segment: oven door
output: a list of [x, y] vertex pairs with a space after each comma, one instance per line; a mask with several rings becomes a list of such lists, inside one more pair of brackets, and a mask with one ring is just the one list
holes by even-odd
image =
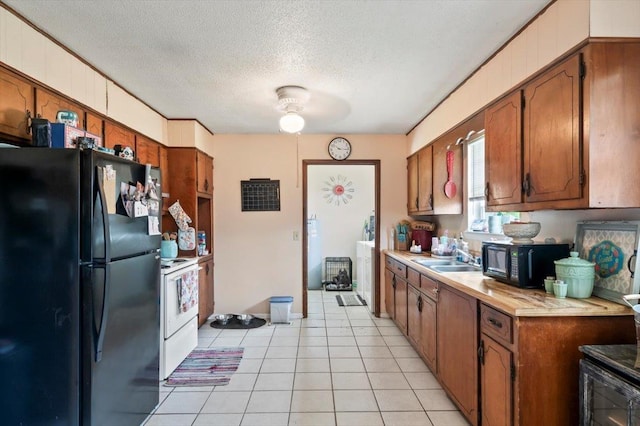
[[199, 269], [198, 265], [193, 265], [179, 270], [166, 276], [164, 282], [165, 289], [164, 306], [164, 337], [166, 340], [198, 314], [198, 281]]

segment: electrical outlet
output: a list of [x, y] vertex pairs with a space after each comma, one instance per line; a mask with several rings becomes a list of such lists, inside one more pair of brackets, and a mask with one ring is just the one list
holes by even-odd
[[299, 239], [299, 232], [297, 231], [293, 231], [293, 239], [294, 241], [298, 241]]

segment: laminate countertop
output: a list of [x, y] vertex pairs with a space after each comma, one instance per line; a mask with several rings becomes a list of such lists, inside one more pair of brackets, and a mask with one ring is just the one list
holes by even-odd
[[411, 268], [440, 282], [444, 283], [512, 316], [521, 317], [604, 316], [633, 316], [633, 310], [625, 305], [619, 304], [597, 297], [582, 299], [566, 298], [560, 299], [548, 294], [542, 289], [522, 289], [502, 283], [483, 275], [481, 271], [438, 273], [411, 260], [420, 257], [430, 257], [427, 255], [401, 251], [383, 250], [384, 254], [401, 262]]

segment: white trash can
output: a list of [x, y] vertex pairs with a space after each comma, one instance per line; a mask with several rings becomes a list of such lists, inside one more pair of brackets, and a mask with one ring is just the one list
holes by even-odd
[[270, 298], [270, 313], [271, 323], [280, 324], [290, 324], [290, 319], [291, 309], [293, 301], [293, 296], [275, 296]]

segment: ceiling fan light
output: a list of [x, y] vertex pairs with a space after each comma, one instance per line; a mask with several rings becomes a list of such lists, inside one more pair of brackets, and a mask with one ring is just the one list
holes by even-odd
[[304, 128], [305, 122], [304, 118], [296, 113], [295, 111], [289, 111], [279, 119], [279, 124], [281, 131], [288, 133], [295, 133], [299, 132]]

